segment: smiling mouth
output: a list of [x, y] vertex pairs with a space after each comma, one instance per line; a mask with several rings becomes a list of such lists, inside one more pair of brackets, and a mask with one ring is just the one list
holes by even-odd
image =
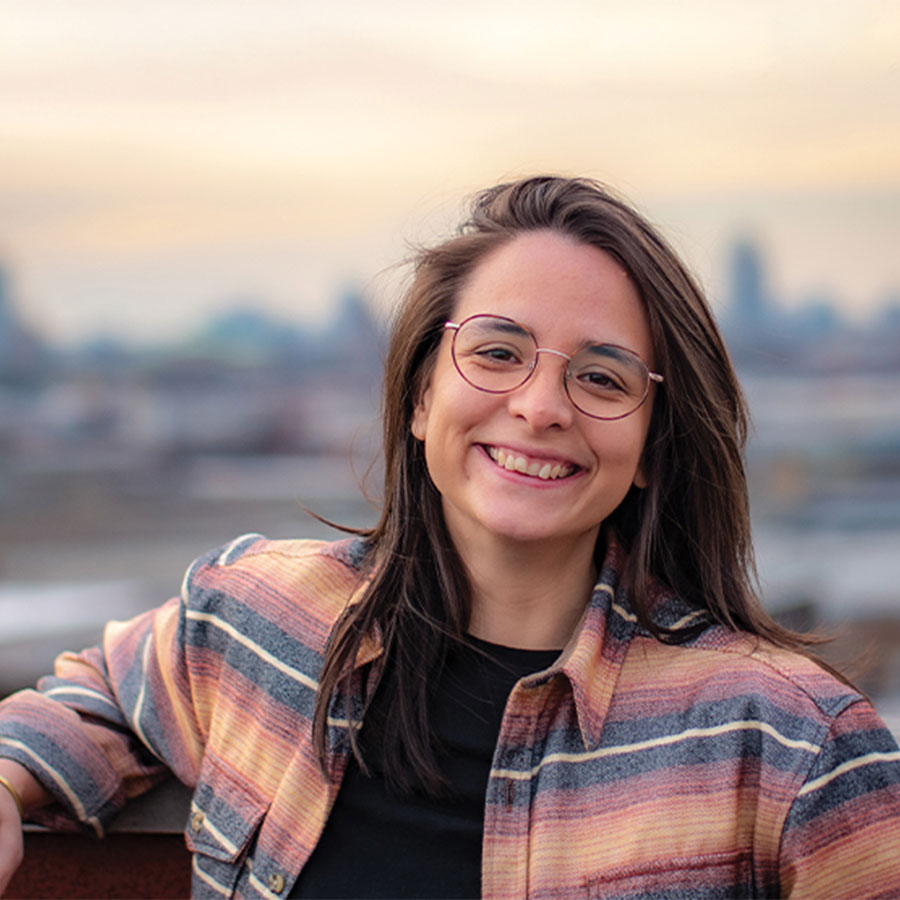
[[563, 462], [553, 462], [542, 459], [530, 458], [510, 452], [494, 446], [485, 445], [485, 449], [489, 457], [499, 466], [509, 471], [514, 471], [543, 480], [556, 480], [570, 476], [579, 468], [575, 465]]

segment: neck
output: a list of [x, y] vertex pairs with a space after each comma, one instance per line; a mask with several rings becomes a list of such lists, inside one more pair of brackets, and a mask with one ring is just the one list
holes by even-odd
[[454, 540], [469, 577], [472, 593], [472, 610], [468, 631], [474, 636], [493, 643], [526, 649], [560, 649], [565, 646], [580, 620], [596, 580], [594, 557], [596, 533], [575, 541], [568, 540], [559, 544], [508, 542], [496, 539], [468, 543]]

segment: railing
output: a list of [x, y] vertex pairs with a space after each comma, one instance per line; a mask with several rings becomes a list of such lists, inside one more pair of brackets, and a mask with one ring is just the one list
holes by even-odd
[[186, 848], [183, 835], [191, 792], [173, 779], [129, 804], [110, 826], [106, 837], [100, 840], [86, 836], [55, 832], [33, 826], [25, 826], [25, 860], [8, 887], [4, 898], [133, 898], [187, 898], [190, 893], [190, 855]]

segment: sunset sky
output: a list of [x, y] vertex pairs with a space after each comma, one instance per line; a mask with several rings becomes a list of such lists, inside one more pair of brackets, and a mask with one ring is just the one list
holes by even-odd
[[602, 0], [413, 2], [409, 0], [259, 0], [0, 0], [0, 261], [12, 275], [17, 304], [31, 323], [49, 337], [67, 342], [100, 330], [135, 339], [156, 339], [194, 328], [216, 307], [245, 298], [281, 316], [321, 317], [342, 287], [379, 287], [378, 272], [404, 255], [406, 243], [434, 239], [455, 222], [463, 196], [500, 179], [547, 170], [595, 176], [614, 185], [663, 227], [717, 297], [723, 295], [727, 248], [738, 233], [755, 237], [766, 255], [772, 291], [789, 304], [827, 289], [851, 316], [867, 316], [900, 281], [900, 2], [896, 0], [679, 0]]

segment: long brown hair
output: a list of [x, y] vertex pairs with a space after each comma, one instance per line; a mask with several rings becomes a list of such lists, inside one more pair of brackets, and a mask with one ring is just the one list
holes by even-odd
[[[463, 283], [489, 252], [523, 232], [550, 229], [612, 255], [630, 275], [642, 299], [649, 323], [657, 368], [666, 378], [656, 397], [643, 462], [648, 487], [632, 489], [606, 524], [630, 552], [624, 582], [639, 622], [663, 641], [673, 638], [651, 620], [648, 579], [653, 577], [723, 625], [767, 638], [782, 646], [801, 650], [813, 642], [780, 627], [757, 601], [743, 453], [748, 426], [745, 402], [722, 339], [702, 291], [673, 250], [643, 217], [603, 186], [591, 180], [541, 176], [493, 187], [474, 197], [469, 217], [453, 238], [417, 254], [410, 288], [396, 315], [385, 369], [382, 406], [385, 473], [384, 503], [379, 523], [367, 534], [366, 570], [372, 577], [360, 601], [348, 609], [335, 628], [324, 661], [314, 721], [314, 739], [321, 764], [325, 765], [328, 709], [335, 692], [351, 690], [354, 662], [366, 635], [379, 631], [389, 661], [380, 686], [392, 696], [383, 730], [383, 767], [387, 779], [400, 788], [438, 790], [442, 781], [429, 730], [429, 689], [451, 643], [464, 637], [470, 612], [469, 584], [442, 517], [440, 498], [428, 474], [422, 444], [410, 434], [412, 413], [431, 372], [442, 333]], [[355, 727], [349, 728], [352, 746], [359, 757]]]

